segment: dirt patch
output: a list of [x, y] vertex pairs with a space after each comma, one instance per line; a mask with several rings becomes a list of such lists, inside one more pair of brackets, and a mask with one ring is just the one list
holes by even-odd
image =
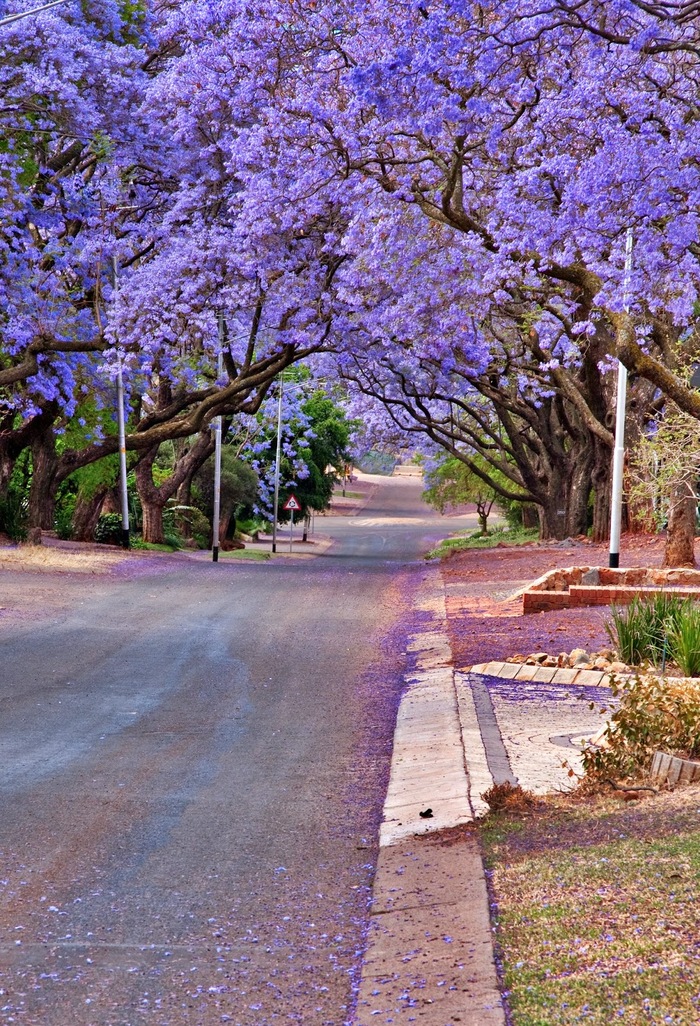
[[72, 547], [45, 545], [24, 545], [0, 549], [0, 569], [19, 570], [50, 573], [64, 571], [75, 573], [107, 573], [130, 555], [120, 550], [95, 546], [79, 546]]
[[[556, 610], [523, 616], [520, 590], [546, 572], [574, 564], [607, 565], [608, 547], [581, 540], [568, 543], [543, 543], [520, 546], [499, 545], [492, 549], [455, 551], [442, 561], [440, 568], [445, 587], [448, 629], [456, 668], [463, 669], [476, 664], [541, 651], [557, 653], [579, 647], [597, 651], [610, 645], [605, 625], [610, 618], [608, 607], [596, 607]], [[659, 567], [663, 558], [664, 538], [637, 535], [623, 538], [621, 558], [625, 566]]]

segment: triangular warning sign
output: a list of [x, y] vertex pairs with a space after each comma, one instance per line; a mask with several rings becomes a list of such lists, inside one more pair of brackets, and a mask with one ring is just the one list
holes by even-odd
[[301, 505], [295, 496], [292, 493], [282, 508], [286, 511], [297, 511], [301, 509]]

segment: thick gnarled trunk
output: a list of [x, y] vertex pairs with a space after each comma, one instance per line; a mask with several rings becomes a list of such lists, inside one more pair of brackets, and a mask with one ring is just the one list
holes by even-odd
[[142, 537], [145, 542], [160, 544], [164, 542], [163, 514], [168, 501], [176, 494], [181, 485], [192, 478], [197, 469], [204, 463], [214, 450], [213, 433], [208, 429], [201, 432], [192, 446], [180, 454], [171, 475], [157, 487], [153, 481], [153, 467], [158, 451], [157, 446], [147, 451], [137, 466], [135, 472], [136, 482], [143, 513], [142, 530]]
[[58, 463], [55, 448], [55, 439], [53, 431], [48, 429], [32, 443], [32, 474], [28, 504], [28, 525], [30, 541], [40, 543], [42, 531], [50, 531], [54, 529], [55, 503], [57, 485], [56, 472]]
[[553, 469], [549, 479], [546, 494], [540, 499], [539, 512], [541, 538], [559, 540], [586, 534], [588, 519], [588, 503], [591, 487], [591, 474], [590, 459], [586, 459], [585, 454], [581, 453], [579, 459], [571, 459], [561, 466]]
[[78, 494], [72, 521], [72, 536], [75, 541], [89, 542], [94, 541], [94, 534], [107, 494], [110, 490], [110, 486], [105, 484], [98, 487], [96, 491], [88, 498]]
[[142, 537], [145, 542], [156, 544], [162, 544], [165, 542], [163, 517], [164, 503], [144, 501], [143, 495], [141, 498], [142, 508]]
[[673, 489], [670, 500], [668, 524], [663, 563], [664, 567], [695, 567], [694, 543], [697, 499], [696, 499], [690, 481], [680, 481]]

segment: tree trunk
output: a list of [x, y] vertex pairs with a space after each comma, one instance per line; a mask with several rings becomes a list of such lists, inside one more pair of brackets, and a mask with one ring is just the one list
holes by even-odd
[[7, 492], [15, 462], [16, 461], [0, 448], [0, 498], [4, 498]]
[[52, 430], [47, 430], [32, 443], [32, 474], [28, 505], [28, 526], [34, 540], [40, 541], [41, 531], [50, 531], [54, 529], [55, 500], [56, 487], [55, 474], [57, 466], [57, 459], [55, 451], [55, 438]]
[[213, 433], [207, 429], [201, 432], [189, 450], [179, 456], [172, 474], [159, 486], [154, 485], [152, 469], [160, 446], [153, 447], [146, 452], [135, 468], [136, 484], [143, 511], [142, 540], [153, 543], [163, 543], [163, 512], [168, 501], [183, 483], [189, 480], [214, 450]]
[[163, 523], [163, 516], [164, 504], [159, 501], [153, 502], [146, 500], [141, 495], [142, 513], [142, 537], [144, 542], [156, 544], [163, 544], [165, 541]]
[[674, 488], [671, 494], [667, 534], [663, 562], [663, 567], [695, 567], [694, 544], [696, 509], [697, 501], [689, 482], [681, 481]]
[[85, 542], [94, 541], [94, 534], [98, 519], [101, 514], [105, 498], [110, 490], [109, 485], [105, 484], [98, 487], [94, 494], [88, 498], [78, 495], [72, 521], [72, 533], [74, 540]]
[[135, 473], [136, 484], [142, 508], [142, 537], [144, 542], [159, 544], [164, 544], [163, 511], [169, 496], [166, 491], [155, 486], [153, 482], [152, 470], [158, 451], [158, 445], [146, 452], [136, 468]]
[[220, 509], [219, 522], [219, 547], [224, 548], [229, 538], [229, 530], [233, 514], [233, 509], [228, 509], [223, 507]]
[[[611, 467], [612, 453], [609, 447], [598, 440], [595, 444], [594, 463], [591, 476], [591, 482], [594, 494], [593, 509], [592, 538], [593, 542], [600, 543], [608, 540], [610, 536], [612, 486], [611, 473]], [[623, 506], [623, 530], [626, 525], [626, 506]]]
[[530, 503], [522, 503], [522, 524], [524, 529], [533, 529], [538, 528], [539, 524], [538, 511], [538, 507]]
[[568, 466], [551, 475], [547, 494], [539, 507], [540, 530], [543, 540], [552, 539], [560, 540], [587, 533], [588, 498], [590, 493], [590, 465], [585, 461], [581, 461], [572, 471]]

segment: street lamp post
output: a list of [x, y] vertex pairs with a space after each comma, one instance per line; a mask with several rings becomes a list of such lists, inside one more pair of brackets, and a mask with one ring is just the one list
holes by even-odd
[[41, 13], [57, 6], [67, 1], [65, 0], [52, 0], [52, 2], [43, 5], [23, 12], [19, 12], [11, 15], [6, 16], [0, 20], [0, 26], [10, 24], [31, 16]]
[[275, 553], [277, 549], [277, 525], [279, 496], [280, 476], [281, 442], [282, 408], [283, 386], [283, 379], [280, 375], [279, 386], [276, 450], [273, 508], [273, 529], [272, 552]]
[[[212, 562], [218, 562], [219, 552], [220, 508], [221, 480], [222, 440], [222, 418], [220, 414], [215, 420], [214, 428], [215, 432], [214, 498], [214, 504], [212, 528]], [[218, 321], [218, 329], [219, 349], [217, 369], [217, 380], [223, 375], [223, 348], [225, 337], [224, 312], [219, 310]]]
[[[617, 404], [616, 410], [615, 445], [613, 457], [613, 472], [612, 487], [609, 565], [612, 569], [619, 567], [623, 477], [625, 442], [624, 443], [627, 382], [627, 369], [622, 362], [618, 360]], [[629, 298], [633, 256], [633, 232], [629, 227], [626, 238], [626, 255], [623, 300], [623, 309], [629, 314], [630, 304]]]
[[[121, 355], [117, 347], [117, 409], [120, 479], [120, 487], [122, 526], [121, 534], [123, 547], [127, 550], [130, 546], [130, 532], [128, 498], [127, 467], [126, 459], [125, 432], [124, 390]], [[118, 294], [118, 267], [116, 255], [112, 259], [115, 302]]]
[[[125, 549], [130, 546], [127, 478], [125, 436], [124, 392], [121, 355], [117, 349], [117, 403], [118, 437], [120, 464], [120, 483], [122, 514], [122, 543]], [[66, 2], [66, 0], [52, 0], [49, 3], [21, 12], [6, 16], [0, 19], [0, 27], [8, 25], [49, 10]], [[118, 274], [116, 256], [113, 256], [113, 265], [114, 288], [116, 297]]]

